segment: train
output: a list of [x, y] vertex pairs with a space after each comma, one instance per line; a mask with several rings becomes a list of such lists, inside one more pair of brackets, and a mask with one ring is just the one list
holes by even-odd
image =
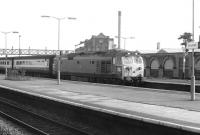
[[113, 50], [108, 51], [104, 52], [79, 53], [72, 53], [64, 55], [44, 55], [32, 56], [10, 57], [6, 58], [4, 57], [0, 58], [0, 73], [5, 73], [5, 68], [19, 70], [25, 70], [25, 74], [29, 76], [50, 77], [56, 78], [57, 74], [58, 64], [58, 59], [60, 59], [60, 75], [61, 79], [75, 80], [82, 81], [94, 82], [113, 83], [130, 83], [136, 85], [141, 83], [144, 76], [144, 64], [143, 59], [139, 53], [131, 51]]

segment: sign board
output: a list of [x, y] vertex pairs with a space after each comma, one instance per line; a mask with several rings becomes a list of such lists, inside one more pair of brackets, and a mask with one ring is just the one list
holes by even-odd
[[198, 49], [198, 43], [196, 42], [188, 42], [187, 45], [187, 47], [185, 48], [190, 49]]

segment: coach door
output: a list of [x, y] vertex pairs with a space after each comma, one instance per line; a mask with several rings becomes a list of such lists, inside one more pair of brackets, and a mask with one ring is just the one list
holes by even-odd
[[111, 61], [109, 60], [107, 61], [101, 61], [101, 73], [110, 73], [111, 71]]

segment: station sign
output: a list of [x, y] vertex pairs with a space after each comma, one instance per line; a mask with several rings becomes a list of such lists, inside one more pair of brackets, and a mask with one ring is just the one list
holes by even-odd
[[187, 47], [185, 48], [190, 49], [198, 49], [198, 42], [188, 42], [187, 45]]

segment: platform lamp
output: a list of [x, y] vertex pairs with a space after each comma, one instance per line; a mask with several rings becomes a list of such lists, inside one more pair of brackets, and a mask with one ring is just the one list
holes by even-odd
[[58, 22], [58, 48], [59, 54], [58, 63], [57, 76], [58, 82], [57, 83], [59, 86], [60, 82], [60, 53], [61, 55], [60, 48], [60, 21], [66, 19], [66, 18], [70, 20], [76, 20], [76, 18], [72, 17], [64, 17], [62, 18], [51, 16], [44, 15], [40, 17], [45, 18], [52, 18], [57, 20]]
[[20, 58], [21, 50], [21, 35], [19, 35], [19, 56]]
[[[190, 89], [191, 97], [191, 101], [194, 101], [195, 99], [195, 80], [194, 65], [195, 65], [194, 58], [194, 49], [192, 49], [192, 55], [191, 56], [192, 64], [191, 79], [191, 85]], [[194, 0], [192, 2], [192, 40], [194, 43]]]
[[6, 63], [5, 68], [5, 80], [7, 77], [7, 63], [8, 65], [7, 60], [7, 34], [11, 33], [16, 34], [20, 32], [14, 31], [5, 32], [1, 31], [1, 34], [2, 32], [5, 36], [5, 52], [4, 50], [5, 56], [5, 61], [6, 59], [5, 65]]
[[[125, 51], [126, 44], [126, 40], [129, 39], [135, 39], [135, 37], [121, 37], [123, 36], [119, 37], [124, 40], [124, 49]], [[115, 36], [115, 38], [118, 38], [118, 36]]]

